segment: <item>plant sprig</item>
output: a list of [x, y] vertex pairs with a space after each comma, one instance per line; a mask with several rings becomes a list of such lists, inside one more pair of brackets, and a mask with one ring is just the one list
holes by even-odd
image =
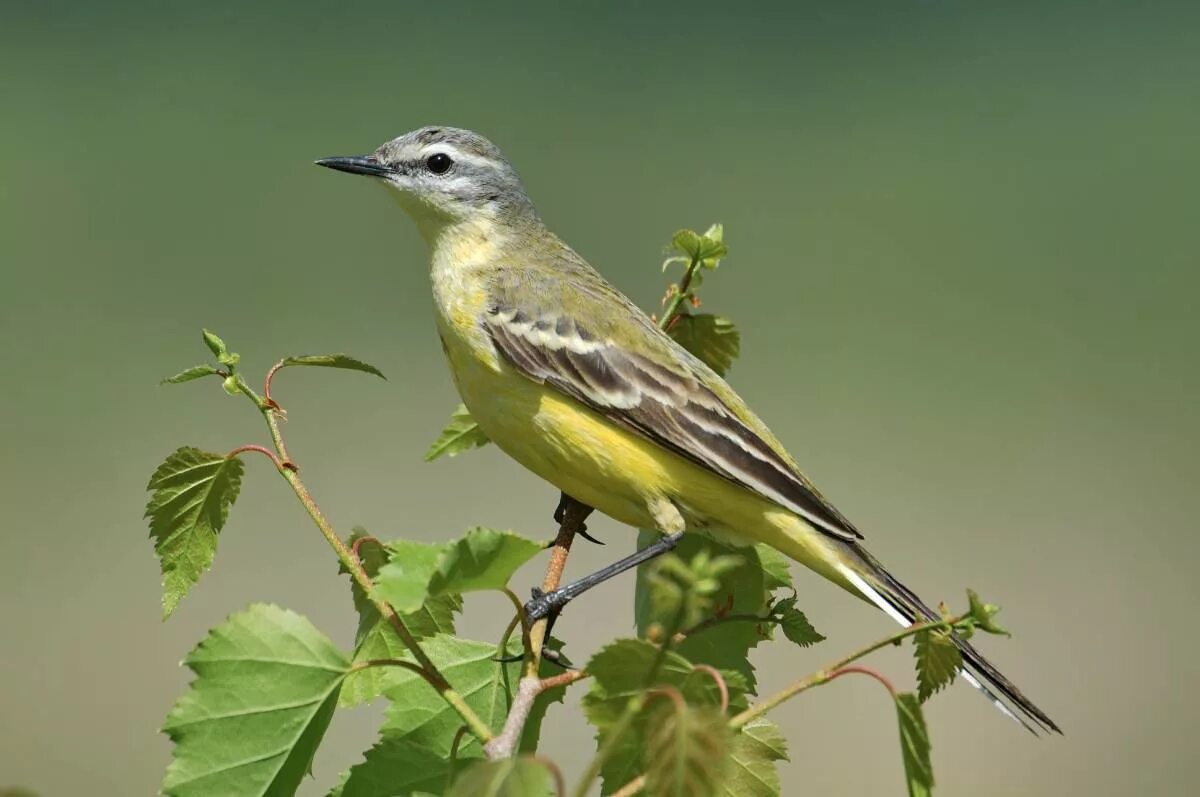
[[[445, 544], [379, 539], [360, 529], [343, 539], [318, 506], [286, 444], [281, 423], [286, 413], [274, 394], [274, 379], [288, 367], [344, 368], [384, 377], [374, 365], [344, 354], [285, 356], [266, 372], [261, 393], [246, 381], [240, 356], [212, 331], [201, 336], [214, 361], [193, 366], [163, 381], [172, 385], [218, 376], [225, 392], [248, 399], [263, 418], [271, 444], [245, 443], [220, 454], [183, 446], [168, 456], [151, 477], [146, 515], [163, 574], [163, 614], [168, 618], [214, 562], [217, 544], [243, 486], [245, 455], [263, 456], [284, 479], [347, 573], [358, 621], [353, 651], [341, 651], [307, 619], [274, 605], [256, 604], [218, 624], [184, 662], [197, 676], [163, 726], [176, 745], [162, 788], [169, 796], [293, 794], [310, 765], [335, 711], [381, 699], [388, 703], [378, 741], [329, 793], [333, 797], [428, 793], [539, 797], [566, 793], [566, 775], [536, 752], [546, 713], [575, 684], [588, 683], [583, 710], [597, 731], [597, 752], [575, 782], [573, 794], [583, 797], [599, 777], [603, 794], [780, 795], [777, 765], [787, 758], [786, 740], [767, 715], [802, 693], [852, 674], [870, 677], [886, 687], [896, 707], [909, 794], [928, 795], [933, 786], [929, 739], [920, 704], [954, 680], [964, 665], [956, 640], [981, 632], [1007, 634], [994, 620], [998, 608], [968, 591], [967, 611], [903, 628], [761, 698], [749, 651], [776, 638], [805, 649], [826, 639], [798, 608], [786, 559], [766, 545], [743, 547], [697, 535], [684, 536], [672, 553], [639, 567], [635, 591], [636, 638], [612, 640], [579, 669], [571, 669], [560, 639], [550, 637], [548, 617], [529, 623], [513, 582], [522, 568], [548, 546], [514, 533], [478, 527]], [[705, 231], [677, 231], [662, 270], [678, 265], [683, 271], [664, 294], [658, 326], [709, 367], [723, 375], [740, 353], [740, 336], [730, 320], [700, 311], [703, 280], [729, 255], [720, 224]], [[495, 592], [512, 607], [512, 621], [490, 642], [462, 639], [454, 627], [465, 593]], [[560, 585], [574, 538], [585, 533], [590, 508], [564, 498], [541, 589], [549, 593]], [[859, 660], [913, 637], [917, 693], [899, 691], [890, 678]], [[453, 456], [489, 442], [461, 405], [425, 459]], [[639, 547], [658, 535], [643, 531]]]

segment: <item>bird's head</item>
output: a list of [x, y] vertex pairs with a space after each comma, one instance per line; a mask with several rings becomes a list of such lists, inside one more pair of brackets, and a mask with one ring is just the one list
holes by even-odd
[[535, 216], [533, 208], [515, 171], [496, 146], [479, 134], [459, 128], [431, 126], [412, 131], [385, 143], [369, 155], [329, 157], [316, 161], [317, 165], [345, 172], [369, 176], [382, 181], [397, 192], [402, 205], [424, 229], [434, 229], [458, 222], [508, 220]]

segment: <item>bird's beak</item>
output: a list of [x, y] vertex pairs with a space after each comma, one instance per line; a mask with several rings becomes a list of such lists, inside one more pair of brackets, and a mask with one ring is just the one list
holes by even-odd
[[338, 156], [325, 158], [315, 161], [316, 165], [336, 170], [354, 174], [382, 177], [392, 173], [392, 169], [372, 156]]

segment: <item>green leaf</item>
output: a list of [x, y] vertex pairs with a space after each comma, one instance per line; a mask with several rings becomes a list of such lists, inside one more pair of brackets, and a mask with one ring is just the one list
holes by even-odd
[[670, 256], [663, 261], [662, 266], [662, 271], [664, 272], [672, 265], [678, 263], [683, 265], [686, 267], [690, 262], [690, 258], [685, 256]]
[[460, 403], [452, 413], [450, 422], [446, 425], [437, 439], [425, 453], [424, 458], [427, 463], [444, 455], [453, 457], [470, 449], [483, 446], [491, 441], [480, 429], [464, 405]]
[[437, 571], [429, 582], [430, 594], [454, 593], [459, 594], [477, 591], [504, 589], [516, 570], [545, 549], [543, 543], [525, 538], [512, 532], [477, 527], [468, 531], [466, 535], [448, 546], [438, 562]]
[[658, 617], [665, 632], [672, 635], [700, 624], [713, 608], [713, 599], [721, 587], [721, 577], [744, 564], [744, 558], [734, 555], [715, 555], [702, 548], [686, 562], [676, 551], [659, 557], [651, 563], [645, 580], [649, 588], [652, 611]]
[[676, 232], [672, 238], [672, 247], [707, 268], [715, 268], [728, 251], [723, 241], [723, 228], [718, 224], [714, 224], [703, 235], [689, 229], [683, 229]]
[[207, 329], [203, 329], [202, 334], [204, 342], [214, 356], [219, 357], [227, 353], [227, 347], [223, 340], [214, 333]]
[[447, 550], [448, 545], [427, 543], [405, 540], [388, 542], [388, 562], [378, 569], [375, 591], [376, 597], [389, 603], [399, 612], [406, 613], [416, 611], [424, 604], [429, 592], [430, 579], [437, 573], [439, 560]]
[[204, 364], [191, 367], [172, 376], [162, 380], [159, 384], [179, 384], [219, 373], [218, 369], [208, 364]]
[[284, 358], [281, 362], [282, 367], [293, 366], [311, 366], [337, 368], [361, 371], [386, 379], [383, 373], [374, 366], [345, 354], [335, 353], [336, 354], [292, 356]]
[[702, 240], [700, 234], [690, 229], [680, 229], [672, 236], [671, 243], [672, 248], [682, 253], [690, 258], [696, 258], [702, 245]]
[[792, 589], [793, 583], [790, 572], [789, 560], [775, 549], [765, 544], [756, 544], [754, 548], [764, 574], [764, 585], [767, 590], [784, 589]]
[[514, 572], [544, 549], [543, 544], [520, 536], [512, 532], [477, 527], [468, 531], [465, 536], [449, 544], [428, 544], [402, 540], [389, 543], [389, 561], [379, 569], [376, 585], [376, 596], [391, 604], [398, 612], [412, 612], [418, 610], [428, 597], [504, 588]]
[[727, 255], [728, 250], [723, 240], [723, 225], [714, 222], [702, 236], [702, 245], [699, 255], [700, 263], [704, 268], [713, 269], [717, 268], [721, 259]]
[[[401, 658], [408, 650], [388, 622], [382, 618], [374, 604], [351, 578], [352, 599], [359, 618], [355, 639], [354, 663], [376, 659]], [[455, 595], [445, 595], [427, 599], [418, 610], [400, 614], [405, 625], [415, 638], [420, 639], [438, 634], [451, 634], [455, 633], [454, 614], [462, 609], [462, 599]], [[340, 706], [353, 706], [373, 700], [392, 684], [397, 671], [396, 667], [368, 667], [350, 672], [340, 691]], [[374, 578], [387, 559], [388, 551], [381, 543], [369, 540], [358, 546], [358, 555], [368, 576]], [[364, 529], [354, 529], [348, 541], [349, 546], [367, 535]], [[346, 573], [345, 568], [339, 565], [339, 573]]]
[[[688, 534], [680, 541], [675, 550], [684, 558], [690, 558], [703, 550], [713, 557], [736, 555], [742, 560], [739, 565], [720, 574], [718, 586], [711, 599], [715, 609], [710, 618], [714, 620], [726, 615], [747, 616], [764, 616], [773, 601], [767, 582], [779, 585], [781, 576], [790, 580], [785, 562], [781, 571], [770, 574], [764, 565], [764, 554], [773, 565], [784, 560], [769, 547], [761, 545], [739, 547], [698, 534]], [[691, 662], [708, 664], [717, 668], [734, 670], [744, 676], [752, 692], [756, 685], [754, 669], [747, 658], [750, 650], [769, 637], [770, 623], [745, 620], [726, 620], [696, 631], [676, 646], [675, 650]], [[635, 591], [635, 622], [638, 634], [644, 637], [652, 623], [665, 623], [667, 619], [656, 613], [650, 599], [648, 577], [650, 565], [638, 567]], [[657, 532], [641, 530], [638, 537], [638, 549], [644, 547], [660, 537]]]
[[994, 617], [999, 611], [999, 607], [993, 604], [984, 603], [973, 590], [967, 589], [970, 617], [976, 626], [989, 633], [1011, 636], [1008, 631], [997, 625], [994, 621]]
[[740, 352], [740, 333], [731, 321], [723, 317], [707, 314], [682, 313], [668, 330], [668, 334], [688, 351], [719, 374], [725, 375]]
[[901, 748], [908, 787], [909, 797], [926, 797], [931, 794], [934, 783], [930, 754], [931, 747], [921, 707], [917, 697], [910, 693], [903, 693], [895, 696], [899, 724]]
[[[454, 613], [462, 610], [462, 601], [458, 596], [447, 595], [429, 599], [417, 612], [401, 614], [401, 618], [412, 635], [419, 640], [437, 634], [454, 634]], [[376, 700], [391, 686], [400, 670], [395, 667], [368, 667], [351, 672], [347, 677], [340, 694], [339, 704], [345, 708]], [[365, 632], [356, 646], [353, 658], [355, 664], [371, 660], [404, 658], [409, 651], [389, 623], [372, 607], [376, 620]]]
[[[378, 743], [365, 754], [364, 761], [351, 769], [339, 797], [391, 797], [419, 792], [444, 793], [451, 768], [450, 755], [456, 733], [463, 723], [461, 717], [417, 674], [402, 668], [396, 669], [396, 679], [385, 692], [389, 703]], [[434, 636], [422, 642], [423, 648], [469, 706], [495, 731], [502, 726], [521, 675], [522, 661], [498, 663], [496, 645], [444, 636]], [[468, 734], [463, 736], [458, 748], [457, 765], [460, 769], [469, 760], [483, 757], [479, 742]], [[519, 643], [514, 640], [508, 652], [519, 653]]]
[[914, 652], [918, 684], [918, 695], [921, 702], [928, 700], [932, 695], [951, 683], [962, 666], [962, 656], [948, 632], [926, 630], [915, 635]]
[[764, 717], [759, 717], [747, 724], [734, 736], [730, 745], [724, 789], [725, 797], [778, 797], [781, 793], [781, 786], [775, 762], [788, 759], [786, 741], [778, 726]]
[[808, 647], [826, 639], [811, 624], [804, 613], [795, 608], [796, 598], [789, 598], [781, 601], [776, 605], [773, 612], [779, 619], [779, 624], [785, 636], [794, 643], [802, 647]]
[[[660, 648], [646, 641], [626, 639], [611, 643], [596, 653], [588, 663], [587, 670], [593, 675], [591, 689], [582, 701], [588, 721], [596, 727], [599, 744], [607, 739], [632, 697], [642, 694], [648, 686], [674, 687], [687, 703], [694, 706], [719, 706], [721, 701], [719, 687], [709, 673], [694, 668], [691, 663], [676, 653], [669, 651], [664, 656], [656, 678], [650, 684], [650, 675]], [[632, 725], [617, 737], [611, 753], [602, 766], [603, 794], [610, 794], [645, 770], [646, 715], [643, 711]], [[745, 704], [745, 681], [734, 673], [729, 673], [726, 678], [731, 708], [736, 709]]]
[[211, 565], [215, 554], [218, 534], [225, 524], [229, 509], [239, 493], [244, 467], [239, 458], [204, 452], [192, 447], [182, 447], [168, 456], [152, 475], [147, 488], [152, 494], [145, 511], [163, 575], [163, 618], [170, 616], [181, 599]]
[[[358, 560], [369, 578], [374, 579], [382, 566], [387, 562], [388, 552], [384, 544], [373, 537], [362, 527], [355, 527], [346, 541], [346, 547], [357, 553]], [[355, 638], [356, 645], [361, 644], [368, 633], [378, 622], [380, 615], [374, 604], [355, 579], [351, 577], [350, 581], [353, 605], [359, 618]], [[349, 570], [339, 562], [338, 573], [349, 575]]]
[[162, 792], [173, 797], [205, 797], [218, 794], [227, 797], [292, 795], [307, 772], [337, 703], [337, 693], [349, 666], [343, 654], [304, 617], [274, 605], [254, 604], [214, 629], [183, 662], [197, 675], [188, 692], [177, 701], [162, 729], [176, 745], [162, 785]]
[[726, 718], [716, 706], [692, 707], [681, 701], [677, 702], [668, 697], [654, 696], [655, 704], [649, 713], [646, 737], [646, 792], [663, 797], [714, 797], [722, 792], [730, 733]]
[[545, 797], [554, 790], [551, 774], [545, 765], [531, 758], [524, 757], [489, 761], [480, 761], [473, 764], [455, 780], [453, 787], [446, 793], [446, 797]]

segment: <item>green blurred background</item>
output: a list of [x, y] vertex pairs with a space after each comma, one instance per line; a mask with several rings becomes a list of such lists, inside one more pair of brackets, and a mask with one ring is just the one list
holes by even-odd
[[[730, 378], [889, 564], [931, 599], [961, 604], [965, 585], [1002, 604], [1014, 640], [985, 640], [986, 649], [1065, 729], [1066, 737], [1034, 741], [961, 686], [928, 707], [942, 795], [1191, 794], [1200, 711], [1196, 688], [1197, 443], [1200, 59], [1189, 5], [910, 3], [778, 7], [709, 3], [604, 5], [299, 3], [275, 10], [235, 4], [6, 2], [0, 14], [0, 363], [0, 499], [4, 556], [0, 558], [0, 784], [26, 785], [44, 796], [153, 794], [170, 752], [157, 727], [189, 678], [178, 662], [207, 629], [250, 601], [274, 601], [304, 613], [343, 645], [353, 636], [349, 597], [329, 551], [281, 482], [254, 460], [213, 569], [167, 624], [159, 621], [159, 575], [141, 516], [148, 473], [180, 443], [220, 450], [264, 438], [256, 414], [209, 382], [159, 389], [157, 379], [205, 358], [199, 327], [217, 329], [258, 373], [282, 354], [345, 350], [380, 365], [390, 382], [342, 372], [296, 371], [279, 379], [293, 455], [336, 525], [438, 540], [479, 522], [548, 537], [556, 494], [491, 449], [426, 466], [420, 456], [456, 402], [432, 326], [423, 243], [379, 188], [311, 166], [314, 157], [361, 152], [422, 123], [466, 125], [494, 138], [519, 168], [547, 223], [646, 308], [661, 294], [660, 251], [674, 229], [724, 221], [732, 255], [707, 286], [708, 306], [740, 323], [745, 353]], [[783, 772], [787, 794], [901, 794], [903, 785], [892, 710], [871, 684], [844, 680], [778, 711], [793, 753]], [[831, 641], [809, 652], [777, 644], [758, 653], [761, 685], [769, 690], [890, 629], [885, 618], [799, 572], [802, 604]], [[630, 627], [631, 581], [622, 580], [573, 606], [559, 628], [577, 660]], [[375, 709], [338, 714], [303, 794], [318, 795], [374, 739]], [[576, 774], [592, 748], [591, 732], [573, 710], [557, 709], [544, 751]], [[608, 547], [580, 545], [569, 572], [578, 575], [630, 549], [631, 531], [601, 519], [592, 526]], [[476, 598], [462, 629], [494, 639], [507, 610]], [[910, 678], [907, 649], [880, 661], [899, 681]]]

